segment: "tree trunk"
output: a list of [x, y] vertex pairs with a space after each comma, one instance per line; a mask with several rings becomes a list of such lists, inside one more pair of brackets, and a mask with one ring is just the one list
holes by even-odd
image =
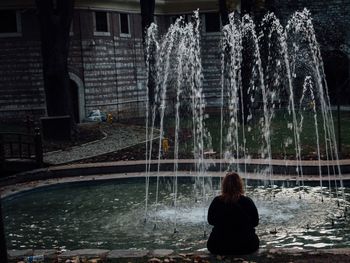
[[69, 37], [70, 27], [73, 15], [74, 4], [74, 0], [59, 0], [55, 1], [49, 0], [36, 0], [41, 34], [41, 44], [43, 63], [44, 86], [45, 90], [47, 112], [48, 116], [57, 116], [70, 115], [71, 117], [72, 123], [75, 123], [73, 111], [69, 87], [69, 77], [67, 63], [69, 48]]

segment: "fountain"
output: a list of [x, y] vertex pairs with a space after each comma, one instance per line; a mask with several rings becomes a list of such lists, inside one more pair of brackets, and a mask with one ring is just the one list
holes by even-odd
[[[339, 206], [339, 195], [342, 195], [342, 204], [345, 208], [345, 194], [342, 180], [329, 97], [319, 46], [316, 39], [309, 10], [294, 13], [284, 29], [273, 13], [265, 15], [258, 31], [253, 20], [248, 14], [241, 18], [235, 13], [229, 14], [229, 24], [223, 27], [221, 61], [221, 96], [220, 115], [213, 118], [220, 118], [220, 141], [215, 150], [219, 152], [220, 166], [221, 172], [226, 161], [226, 170], [238, 170], [245, 179], [260, 179], [263, 185], [273, 189], [275, 185], [274, 179], [279, 171], [274, 171], [277, 153], [277, 159], [284, 160], [287, 167], [287, 161], [294, 160], [295, 171], [284, 175], [284, 181], [295, 177], [300, 200], [305, 192], [304, 154], [305, 135], [316, 134], [315, 139], [307, 141], [313, 149], [317, 149], [313, 154], [312, 159], [317, 160], [320, 192], [319, 199], [324, 202], [325, 191], [331, 198], [333, 190]], [[171, 26], [167, 34], [161, 38], [157, 37], [155, 24], [148, 29], [148, 47], [153, 47], [152, 52], [147, 52], [147, 62], [155, 58], [154, 71], [147, 73], [152, 79], [156, 79], [154, 102], [151, 115], [150, 137], [147, 128], [146, 141], [146, 162], [150, 164], [152, 157], [152, 142], [156, 116], [159, 115], [159, 127], [157, 184], [155, 202], [157, 207], [159, 191], [158, 184], [160, 176], [160, 161], [162, 157], [161, 143], [165, 133], [164, 120], [174, 118], [174, 156], [174, 173], [172, 182], [174, 210], [174, 224], [176, 233], [177, 207], [179, 145], [183, 143], [179, 139], [180, 125], [189, 125], [180, 116], [182, 103], [190, 105], [192, 120], [192, 144], [193, 158], [197, 163], [195, 171], [195, 199], [203, 204], [207, 203], [209, 193], [219, 189], [213, 189], [212, 179], [206, 172], [210, 164], [204, 154], [207, 149], [213, 153], [213, 147], [206, 117], [205, 98], [202, 88], [203, 74], [202, 75], [199, 23], [198, 12], [195, 12], [191, 22], [185, 23], [181, 17]], [[253, 157], [264, 169], [255, 169], [253, 175], [247, 168], [252, 162]], [[146, 204], [145, 223], [147, 220], [149, 172], [147, 168], [146, 175]], [[282, 134], [279, 145], [273, 137], [278, 133]], [[322, 172], [322, 165], [325, 161], [327, 173]], [[170, 104], [168, 96], [173, 97], [174, 105]], [[148, 129], [148, 104], [146, 117]], [[203, 222], [207, 218], [204, 211]]]
[[[206, 222], [207, 209], [213, 197], [219, 193], [220, 179], [227, 170], [237, 170], [245, 180], [247, 193], [257, 204], [261, 222], [257, 230], [262, 242], [262, 247], [344, 247], [350, 244], [347, 206], [350, 195], [349, 189], [344, 187], [339, 162], [331, 110], [320, 51], [312, 25], [310, 13], [306, 10], [295, 13], [284, 28], [272, 13], [267, 14], [257, 30], [252, 18], [246, 15], [241, 18], [234, 13], [229, 16], [229, 24], [224, 26], [222, 34], [221, 72], [220, 98], [215, 117], [209, 115], [203, 90], [199, 15], [196, 11], [189, 23], [180, 18], [172, 25], [164, 36], [159, 37], [156, 24], [152, 24], [147, 32], [146, 66], [148, 73], [147, 93], [155, 95], [146, 105], [146, 150], [145, 171], [141, 178], [105, 182], [97, 180], [93, 183], [55, 186], [7, 197], [4, 203], [5, 218], [10, 248], [97, 248], [172, 248], [181, 251], [204, 250], [210, 226]], [[173, 171], [163, 172], [161, 166], [164, 156], [162, 144], [166, 137], [173, 147], [172, 159]], [[310, 173], [305, 156], [313, 159], [317, 169], [311, 175], [317, 175], [318, 185], [310, 187]], [[194, 165], [192, 171], [184, 171], [178, 168], [183, 156], [193, 158]], [[159, 138], [155, 139], [155, 128], [159, 129]], [[36, 212], [46, 206], [46, 214]]]

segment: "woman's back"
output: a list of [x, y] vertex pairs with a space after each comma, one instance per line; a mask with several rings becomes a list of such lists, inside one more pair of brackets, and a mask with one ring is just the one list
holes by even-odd
[[227, 202], [220, 196], [214, 197], [214, 199], [209, 208], [208, 215], [208, 220], [209, 224], [219, 227], [227, 227], [230, 229], [240, 229], [242, 228], [247, 229], [251, 229], [258, 225], [259, 221], [258, 212], [253, 202], [250, 198], [245, 196], [241, 196], [236, 202]]
[[214, 226], [210, 235], [207, 245], [209, 251], [214, 254], [221, 254], [225, 255], [232, 254], [246, 254], [251, 253], [257, 250], [259, 246], [259, 240], [255, 232], [255, 228], [259, 222], [259, 218], [257, 209], [254, 203], [250, 198], [245, 196], [242, 194], [234, 197], [223, 194], [222, 195], [215, 197], [210, 206], [208, 212], [208, 223]]

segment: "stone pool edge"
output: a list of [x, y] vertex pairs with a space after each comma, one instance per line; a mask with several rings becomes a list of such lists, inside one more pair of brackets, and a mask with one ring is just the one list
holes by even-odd
[[24, 260], [27, 256], [40, 255], [44, 256], [46, 262], [67, 262], [67, 260], [77, 260], [78, 257], [83, 262], [158, 262], [209, 262], [289, 262], [296, 260], [299, 262], [349, 262], [350, 258], [350, 248], [316, 249], [296, 249], [274, 248], [268, 249], [261, 249], [257, 252], [250, 255], [230, 256], [225, 257], [212, 255], [205, 251], [198, 251], [191, 253], [176, 253], [172, 250], [168, 249], [144, 250], [124, 250], [84, 249], [61, 251], [52, 249], [44, 250], [35, 250], [31, 249], [19, 250], [8, 250], [10, 262], [16, 262], [19, 260]]
[[[21, 173], [6, 177], [0, 178], [0, 190], [6, 187], [18, 184], [27, 183], [38, 181], [58, 179], [70, 177], [87, 177], [92, 176], [96, 179], [106, 175], [120, 174], [125, 178], [132, 174], [137, 174], [141, 177], [145, 175], [145, 160], [139, 161], [122, 161], [102, 163], [76, 164], [53, 166], [34, 170]], [[287, 160], [272, 160], [272, 164], [274, 173], [270, 178], [275, 181], [286, 181], [295, 182], [301, 178], [296, 174], [294, 174], [296, 167], [296, 161]], [[304, 177], [304, 181], [312, 183], [320, 181], [318, 164], [318, 161], [300, 161], [303, 167]], [[228, 160], [218, 159], [206, 159], [205, 161], [209, 166], [207, 174], [213, 176], [223, 176], [225, 172], [220, 172], [220, 166], [223, 165], [222, 171], [229, 164]], [[196, 165], [196, 160], [188, 159], [182, 159], [178, 161], [178, 170], [190, 177], [197, 174], [193, 172]], [[342, 179], [345, 182], [350, 184], [350, 159], [339, 160], [339, 165], [342, 172], [341, 178], [337, 175], [336, 180]], [[160, 160], [160, 171], [170, 173], [173, 171], [174, 164], [173, 160]], [[262, 167], [266, 167], [266, 160], [252, 159], [248, 164], [251, 168]], [[259, 175], [251, 171], [247, 170], [247, 174], [241, 176], [250, 180], [266, 180], [266, 178], [259, 177]], [[150, 176], [154, 176], [158, 168], [158, 161], [151, 161], [151, 172]], [[334, 167], [338, 164], [327, 161], [322, 161], [321, 165], [323, 169], [327, 169], [330, 165]], [[328, 182], [328, 174], [324, 173], [322, 179]], [[239, 161], [243, 166], [245, 162]], [[291, 173], [286, 173], [288, 171]]]

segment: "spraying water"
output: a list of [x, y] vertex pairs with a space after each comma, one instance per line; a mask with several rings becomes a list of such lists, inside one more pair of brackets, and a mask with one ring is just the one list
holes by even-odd
[[[291, 158], [296, 161], [296, 171], [300, 199], [304, 190], [303, 153], [303, 139], [306, 111], [312, 112], [312, 120], [316, 134], [315, 150], [319, 168], [320, 185], [323, 190], [323, 173], [321, 168], [322, 158], [336, 164], [328, 165], [327, 171], [329, 188], [331, 184], [331, 175], [333, 170], [337, 196], [339, 187], [343, 189], [331, 110], [320, 51], [312, 24], [310, 13], [306, 10], [294, 14], [284, 28], [273, 13], [266, 14], [258, 28], [249, 14], [241, 17], [234, 13], [229, 15], [229, 23], [223, 27], [221, 38], [221, 65], [220, 91], [221, 101], [220, 106], [219, 143], [220, 171], [223, 171], [223, 163], [228, 163], [227, 170], [236, 170], [247, 176], [251, 156], [259, 156], [260, 169], [253, 170], [264, 178], [263, 185], [274, 187], [273, 166], [274, 153], [287, 160]], [[205, 118], [206, 104], [203, 89], [203, 78], [201, 56], [201, 31], [198, 10], [189, 22], [185, 22], [183, 18], [178, 18], [161, 39], [153, 32], [149, 37], [157, 54], [153, 66], [157, 81], [153, 108], [147, 105], [151, 110], [151, 132], [145, 135], [152, 142], [156, 115], [158, 114], [160, 135], [158, 149], [157, 184], [154, 204], [158, 204], [159, 176], [162, 153], [161, 143], [164, 136], [164, 120], [174, 112], [174, 155], [173, 200], [175, 214], [174, 219], [174, 232], [176, 232], [177, 216], [176, 212], [178, 193], [177, 176], [181, 145], [180, 135], [182, 126], [182, 107], [184, 102], [190, 102], [193, 158], [196, 162], [194, 190], [195, 199], [205, 204], [210, 193], [214, 192], [211, 181], [206, 172], [209, 163], [205, 160], [205, 149], [213, 149], [210, 144], [211, 136], [206, 127]], [[152, 143], [146, 149], [147, 175], [150, 169]], [[168, 94], [174, 96], [173, 105], [167, 99]], [[280, 143], [276, 145], [275, 138], [281, 135]], [[203, 209], [203, 221], [206, 221], [206, 209]], [[146, 185], [146, 205], [149, 193]], [[283, 124], [278, 124], [283, 115]], [[307, 109], [305, 103], [310, 102]], [[320, 197], [323, 201], [323, 191]]]

